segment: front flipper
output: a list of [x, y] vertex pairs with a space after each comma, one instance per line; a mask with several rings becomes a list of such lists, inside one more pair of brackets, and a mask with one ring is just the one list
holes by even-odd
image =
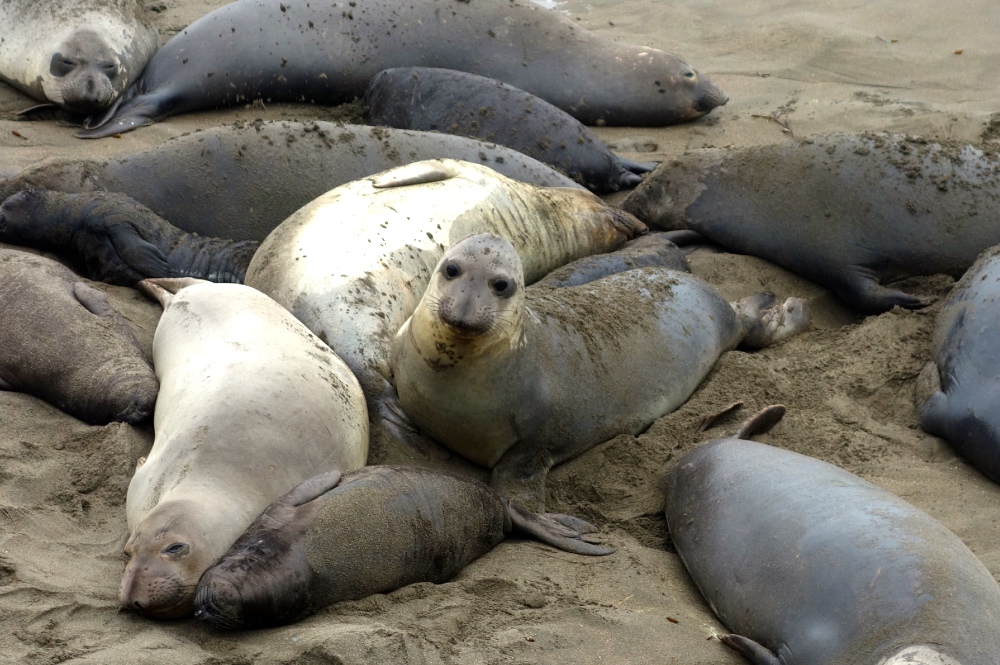
[[128, 132], [140, 127], [152, 124], [168, 115], [160, 108], [161, 101], [167, 98], [165, 94], [161, 93], [156, 95], [139, 95], [122, 104], [118, 108], [114, 107], [97, 118], [88, 118], [84, 123], [85, 128], [74, 135], [78, 138], [83, 138], [87, 139], [107, 137]]
[[396, 440], [410, 448], [426, 458], [442, 460], [448, 459], [452, 456], [448, 450], [428, 437], [416, 426], [405, 412], [400, 402], [395, 389], [387, 380], [381, 394], [375, 400], [371, 411], [379, 425]]
[[147, 278], [163, 278], [175, 276], [175, 272], [170, 265], [166, 256], [161, 249], [150, 243], [141, 237], [133, 226], [126, 224], [119, 224], [113, 229], [109, 231], [110, 242], [121, 259], [130, 269], [141, 276], [135, 281]]
[[446, 180], [456, 176], [457, 172], [448, 164], [439, 160], [426, 160], [405, 165], [392, 169], [373, 178], [372, 183], [374, 187], [378, 189], [430, 183]]
[[535, 442], [522, 440], [512, 446], [500, 459], [494, 467], [490, 485], [503, 497], [521, 504], [538, 513], [544, 512], [545, 500], [545, 485], [548, 473], [555, 462], [547, 450], [543, 449]]
[[552, 513], [535, 513], [512, 501], [504, 499], [508, 514], [514, 526], [540, 541], [562, 550], [583, 555], [602, 556], [613, 553], [615, 548], [601, 544], [600, 539], [586, 534], [596, 532], [596, 527], [581, 519], [568, 515]]
[[659, 162], [648, 162], [644, 163], [635, 161], [621, 157], [618, 158], [623, 167], [630, 172], [636, 174], [642, 174], [650, 172], [659, 166]]
[[92, 313], [98, 316], [108, 316], [114, 313], [106, 294], [82, 282], [75, 282], [73, 285], [73, 293], [79, 303]]
[[51, 102], [46, 102], [39, 104], [24, 109], [16, 113], [16, 117], [29, 117], [43, 111], [57, 110], [61, 107]]
[[779, 656], [755, 642], [739, 635], [726, 635], [719, 638], [722, 643], [738, 652], [754, 665], [784, 665]]
[[866, 314], [880, 314], [890, 310], [897, 305], [906, 309], [921, 309], [934, 302], [934, 298], [911, 295], [899, 290], [886, 287], [880, 284], [872, 273], [863, 269], [857, 269], [838, 283], [830, 285], [840, 298], [851, 307]]

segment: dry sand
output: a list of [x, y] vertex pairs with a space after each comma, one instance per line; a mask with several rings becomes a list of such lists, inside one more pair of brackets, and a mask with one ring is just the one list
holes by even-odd
[[[117, 610], [116, 595], [125, 533], [124, 496], [134, 462], [152, 442], [151, 430], [119, 424], [90, 428], [32, 397], [0, 392], [0, 663], [298, 663], [674, 663], [678, 664], [741, 663], [713, 635], [724, 630], [691, 585], [677, 556], [669, 551], [657, 482], [669, 462], [701, 441], [733, 431], [741, 413], [707, 434], [695, 433], [701, 417], [739, 399], [750, 409], [778, 401], [790, 407], [784, 422], [761, 440], [834, 462], [901, 495], [952, 528], [1000, 578], [999, 488], [959, 460], [947, 445], [919, 430], [913, 392], [916, 375], [929, 357], [929, 336], [938, 307], [860, 318], [842, 307], [826, 290], [757, 258], [701, 251], [690, 257], [694, 271], [734, 298], [765, 288], [811, 300], [816, 328], [784, 344], [757, 353], [730, 352], [689, 402], [638, 437], [619, 436], [553, 472], [548, 506], [596, 521], [619, 551], [607, 559], [591, 559], [562, 553], [529, 541], [511, 539], [444, 585], [422, 584], [330, 608], [295, 626], [251, 633], [219, 634], [190, 621], [159, 623]], [[1000, 41], [1000, 7], [995, 0], [883, 2], [780, 0], [595, 0], [557, 3], [586, 27], [611, 38], [680, 52], [729, 92], [731, 103], [694, 124], [660, 129], [601, 128], [597, 132], [633, 159], [656, 159], [699, 147], [758, 144], [835, 131], [890, 130], [971, 141], [1000, 139]], [[336, 110], [298, 105], [272, 105], [182, 116], [114, 139], [81, 142], [54, 121], [17, 122], [12, 114], [32, 102], [0, 84], [0, 175], [10, 174], [37, 160], [54, 155], [102, 156], [136, 151], [188, 131], [234, 120], [336, 118]], [[157, 20], [164, 40], [222, 0], [160, 0]], [[128, 289], [104, 287], [149, 344], [159, 309]], [[910, 280], [914, 292], [944, 296], [953, 282], [947, 277]], [[379, 460], [406, 461], [401, 451], [382, 450]]]

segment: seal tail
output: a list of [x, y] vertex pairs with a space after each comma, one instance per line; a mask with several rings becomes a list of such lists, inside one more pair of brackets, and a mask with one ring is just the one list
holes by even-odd
[[597, 528], [582, 519], [567, 515], [552, 513], [536, 513], [506, 498], [503, 500], [512, 524], [516, 527], [540, 541], [562, 550], [583, 555], [602, 556], [613, 553], [615, 548], [601, 544], [600, 540], [587, 534], [595, 532]]
[[774, 427], [782, 419], [786, 412], [786, 406], [778, 404], [765, 407], [748, 418], [741, 426], [734, 438], [743, 439], [751, 439], [753, 436], [765, 433]]

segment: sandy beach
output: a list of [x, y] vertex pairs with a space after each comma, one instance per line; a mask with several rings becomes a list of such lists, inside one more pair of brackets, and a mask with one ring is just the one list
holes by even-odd
[[[0, 391], [0, 663], [187, 664], [209, 665], [406, 663], [574, 665], [584, 663], [707, 665], [745, 663], [714, 637], [724, 632], [670, 548], [658, 484], [665, 468], [699, 442], [729, 435], [744, 416], [769, 403], [784, 403], [789, 411], [783, 422], [759, 440], [835, 463], [905, 498], [952, 529], [1000, 580], [1000, 488], [962, 461], [946, 443], [919, 430], [913, 384], [930, 355], [930, 337], [940, 302], [920, 311], [895, 310], [866, 318], [849, 311], [828, 290], [758, 258], [701, 250], [688, 257], [693, 270], [732, 300], [764, 289], [809, 300], [815, 326], [797, 338], [758, 352], [730, 351], [689, 401], [638, 437], [620, 436], [555, 469], [549, 481], [548, 509], [582, 516], [598, 525], [618, 552], [601, 560], [567, 554], [532, 541], [512, 537], [445, 585], [422, 584], [333, 606], [294, 626], [254, 632], [218, 633], [191, 620], [156, 622], [118, 609], [116, 596], [125, 537], [125, 493], [136, 461], [152, 445], [152, 425], [90, 427], [28, 395]], [[663, 160], [697, 148], [760, 145], [833, 132], [890, 131], [971, 142], [1000, 141], [1000, 7], [995, 0], [968, 0], [960, 8], [927, 0], [880, 2], [830, 0], [819, 10], [806, 0], [630, 0], [568, 0], [553, 7], [607, 38], [675, 51], [725, 89], [731, 102], [694, 123], [664, 128], [595, 127], [595, 132], [624, 156], [640, 161]], [[0, 83], [0, 177], [49, 157], [109, 157], [137, 152], [185, 133], [239, 120], [342, 119], [343, 110], [297, 104], [269, 104], [184, 115], [115, 138], [83, 142], [55, 119], [22, 122], [13, 114], [35, 102]], [[160, 308], [131, 289], [100, 285], [149, 348]], [[163, 41], [200, 16], [223, 4], [222, 0], [162, 0], [155, 18]], [[906, 289], [919, 295], [945, 297], [954, 283], [949, 276], [908, 279]], [[375, 445], [372, 462], [427, 464], [401, 449]], [[696, 431], [703, 417], [739, 400], [746, 406], [708, 432]], [[437, 464], [487, 475], [454, 458]]]

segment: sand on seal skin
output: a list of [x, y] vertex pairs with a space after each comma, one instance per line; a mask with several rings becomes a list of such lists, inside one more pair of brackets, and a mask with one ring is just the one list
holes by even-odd
[[[88, 427], [37, 399], [16, 393], [0, 393], [0, 663], [184, 664], [241, 665], [252, 663], [572, 664], [585, 663], [736, 665], [744, 662], [712, 636], [724, 630], [692, 586], [678, 558], [668, 550], [658, 482], [666, 465], [699, 442], [731, 433], [746, 414], [771, 402], [785, 403], [789, 415], [761, 440], [836, 463], [898, 494], [949, 526], [1000, 578], [1000, 488], [963, 462], [947, 444], [920, 431], [912, 387], [930, 354], [929, 341], [939, 304], [918, 312], [896, 310], [866, 319], [847, 312], [827, 290], [756, 258], [699, 251], [689, 257], [693, 272], [717, 285], [730, 300], [765, 289], [811, 300], [815, 329], [756, 353], [729, 352], [689, 402], [638, 437], [619, 436], [555, 470], [549, 477], [548, 509], [576, 514], [599, 525], [619, 551], [603, 560], [574, 556], [525, 540], [508, 540], [445, 585], [422, 584], [331, 607], [296, 625], [253, 633], [218, 634], [192, 621], [156, 622], [117, 609], [116, 593], [125, 538], [124, 497], [135, 461], [152, 443], [150, 427]], [[567, 0], [554, 11], [568, 11], [582, 26], [619, 40], [659, 47], [681, 54], [728, 92], [732, 101], [695, 123], [662, 129], [596, 128], [598, 135], [636, 161], [663, 159], [687, 149], [778, 143], [811, 134], [866, 130], [902, 131], [963, 141], [1000, 140], [1000, 43], [995, 39], [1000, 10], [995, 0], [970, 0], [956, 8], [928, 0], [899, 3], [823, 2], [756, 0], [722, 3], [705, 0]], [[115, 139], [80, 141], [54, 119], [22, 123], [12, 115], [33, 100], [0, 85], [0, 177], [50, 156], [102, 157], [140, 151], [174, 136], [234, 120], [344, 118], [344, 109], [266, 104], [174, 117]], [[160, 308], [129, 289], [101, 285], [149, 346]], [[223, 2], [219, 0], [162, 0], [156, 19], [163, 40]], [[940, 297], [949, 293], [951, 278], [936, 276], [906, 281], [908, 292]], [[746, 407], [706, 434], [695, 432], [702, 416], [742, 399]], [[373, 442], [373, 462], [406, 463], [408, 452]], [[458, 459], [434, 464], [481, 473]]]

